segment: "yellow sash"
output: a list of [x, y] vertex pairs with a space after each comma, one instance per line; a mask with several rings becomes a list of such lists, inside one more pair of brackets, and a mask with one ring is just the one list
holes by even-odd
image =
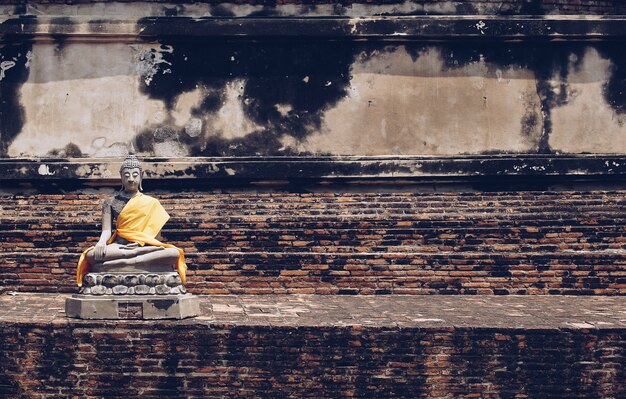
[[[169, 216], [156, 198], [138, 193], [131, 198], [117, 217], [116, 226], [116, 231], [107, 242], [108, 245], [113, 242], [117, 236], [125, 239], [130, 242], [138, 243], [141, 246], [148, 245], [165, 247], [166, 248], [176, 248], [179, 252], [179, 256], [176, 267], [183, 283], [186, 283], [186, 272], [187, 268], [183, 250], [172, 245], [160, 242], [155, 238], [158, 234], [165, 223], [169, 220]], [[95, 247], [91, 247], [82, 253], [78, 263], [77, 272], [77, 282], [78, 286], [82, 286], [82, 279], [88, 270], [86, 255], [88, 251]]]

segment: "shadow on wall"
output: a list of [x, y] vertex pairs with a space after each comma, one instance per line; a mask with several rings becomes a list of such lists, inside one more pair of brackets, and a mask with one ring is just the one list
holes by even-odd
[[[507, 79], [529, 79], [522, 71], [529, 71], [535, 81], [530, 101], [520, 123], [522, 137], [526, 136], [532, 145], [526, 151], [544, 153], [554, 152], [549, 143], [552, 130], [552, 110], [569, 103], [569, 84], [604, 81], [604, 98], [616, 113], [623, 113], [626, 101], [622, 93], [625, 60], [617, 42], [596, 45], [544, 43], [463, 43], [426, 46], [418, 43], [398, 45], [307, 42], [230, 43], [170, 41], [163, 45], [159, 55], [167, 66], [168, 73], [155, 73], [141, 89], [151, 97], [164, 101], [170, 111], [174, 109], [177, 100], [187, 93], [200, 90], [200, 105], [191, 109], [192, 123], [180, 129], [171, 119], [159, 125], [148, 126], [135, 139], [135, 147], [141, 152], [152, 153], [158, 143], [175, 142], [184, 145], [191, 156], [306, 155], [336, 155], [335, 148], [343, 155], [356, 155], [365, 153], [331, 145], [314, 148], [299, 147], [295, 143], [319, 133], [330, 110], [348, 97], [355, 88], [354, 75], [358, 73], [430, 78], [471, 77], [500, 79], [501, 70], [517, 70], [520, 74], [508, 73]], [[596, 74], [579, 74], [570, 79], [571, 72], [577, 71], [590, 48], [611, 61], [610, 75]], [[334, 130], [341, 132], [358, 127], [358, 121], [351, 125], [350, 119], [359, 115], [340, 112], [344, 125]], [[206, 115], [220, 113], [226, 124], [206, 125]], [[392, 56], [402, 50], [411, 55], [412, 63]], [[420, 62], [420, 57], [437, 53], [435, 62]], [[219, 133], [210, 135], [194, 133], [199, 127]], [[238, 110], [223, 105], [231, 101], [241, 104]], [[386, 112], [393, 110], [394, 104], [387, 104]], [[428, 109], [430, 113], [439, 111]]]
[[11, 143], [20, 134], [24, 121], [24, 110], [23, 106], [20, 102], [19, 90], [23, 83], [28, 79], [29, 73], [28, 65], [32, 47], [31, 43], [8, 43], [10, 44], [0, 45], [0, 157], [6, 157], [8, 148]]
[[[240, 42], [199, 42], [179, 40], [162, 45], [161, 55], [170, 72], [154, 74], [148, 83], [145, 79], [141, 89], [152, 98], [163, 100], [168, 110], [172, 110], [181, 93], [201, 91], [199, 104], [191, 108], [191, 115], [200, 126], [205, 115], [222, 111], [226, 124], [219, 124], [212, 129], [223, 131], [221, 135], [208, 137], [195, 133], [193, 124], [181, 130], [170, 120], [159, 126], [150, 126], [135, 138], [135, 145], [138, 151], [151, 152], [156, 143], [176, 137], [190, 149], [189, 153], [194, 156], [287, 154], [279, 150], [282, 146], [279, 140], [282, 135], [288, 135], [301, 139], [320, 129], [324, 111], [345, 97], [350, 80], [350, 70], [356, 55], [364, 51], [363, 46], [344, 42], [272, 42], [262, 43]], [[233, 104], [230, 110], [224, 105], [229, 102]]]
[[[0, 48], [0, 59], [9, 67], [0, 83], [2, 107], [0, 111], [0, 156], [7, 157], [7, 150], [16, 139], [28, 144], [15, 154], [66, 157], [113, 156], [92, 151], [89, 143], [104, 147], [108, 131], [120, 130], [97, 121], [98, 115], [111, 112], [110, 103], [124, 104], [117, 108], [131, 108], [142, 93], [150, 103], [139, 117], [135, 111], [115, 116], [117, 124], [129, 130], [108, 147], [117, 146], [122, 153], [130, 142], [141, 154], [159, 156], [368, 155], [411, 155], [510, 152], [551, 153], [564, 149], [551, 146], [555, 110], [570, 104], [577, 90], [569, 86], [592, 83], [601, 88], [601, 97], [616, 115], [626, 114], [626, 59], [620, 42], [592, 44], [558, 43], [455, 43], [431, 45], [420, 43], [388, 44], [304, 40], [296, 41], [267, 40], [258, 42], [169, 39], [130, 51], [126, 48], [105, 59], [113, 48], [97, 52], [93, 57], [81, 57], [83, 44], [68, 44], [58, 37], [55, 46], [37, 45], [37, 68], [28, 68], [31, 44], [10, 44]], [[77, 113], [75, 107], [83, 107], [88, 101], [68, 102], [63, 112], [70, 112], [73, 119], [57, 129], [61, 132], [75, 131], [66, 136], [35, 119], [46, 109], [32, 113], [24, 111], [46, 86], [60, 80], [67, 84], [56, 86], [71, 91], [73, 86], [101, 94], [102, 104], [89, 103], [90, 112]], [[608, 61], [605, 72], [589, 73], [580, 70], [590, 51]], [[47, 101], [50, 120], [71, 120], [53, 108], [66, 99], [59, 89], [56, 98]], [[447, 91], [436, 102], [427, 97], [436, 79], [447, 80]], [[20, 103], [21, 87], [27, 81], [39, 90], [28, 89], [28, 102]], [[29, 143], [41, 144], [52, 146], [35, 153], [28, 153]], [[123, 95], [106, 82], [135, 87]], [[149, 118], [152, 109], [162, 109], [162, 118]], [[46, 57], [57, 57], [56, 70], [52, 71]], [[489, 125], [497, 114], [510, 120]], [[40, 138], [52, 134], [58, 142], [51, 144]], [[470, 91], [465, 89], [451, 78], [463, 78]], [[513, 85], [493, 85], [502, 78], [511, 81]], [[74, 143], [71, 134], [90, 136]], [[471, 91], [474, 84], [492, 86]], [[84, 122], [84, 114], [91, 114], [91, 120]], [[94, 64], [106, 64], [106, 68], [94, 68]], [[27, 121], [35, 124], [24, 131]], [[75, 86], [74, 80], [89, 86]], [[595, 120], [609, 118], [604, 113]], [[129, 59], [130, 53], [140, 58]]]

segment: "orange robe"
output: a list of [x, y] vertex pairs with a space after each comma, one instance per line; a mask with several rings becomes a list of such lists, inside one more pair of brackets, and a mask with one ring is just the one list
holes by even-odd
[[[116, 231], [106, 243], [111, 244], [117, 236], [125, 239], [130, 242], [138, 243], [141, 246], [147, 245], [158, 246], [177, 249], [179, 252], [176, 268], [184, 285], [186, 281], [186, 272], [187, 268], [183, 250], [172, 245], [160, 242], [155, 238], [159, 233], [161, 229], [170, 217], [157, 199], [143, 194], [140, 192], [133, 196], [128, 202], [118, 216], [116, 222]], [[76, 281], [78, 286], [82, 286], [82, 278], [88, 271], [88, 265], [86, 257], [87, 252], [95, 247], [92, 246], [83, 252], [78, 263]]]

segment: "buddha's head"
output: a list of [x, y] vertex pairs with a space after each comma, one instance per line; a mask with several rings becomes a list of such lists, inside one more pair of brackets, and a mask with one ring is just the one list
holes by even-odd
[[122, 164], [120, 168], [120, 175], [122, 182], [123, 190], [127, 192], [136, 192], [142, 190], [142, 184], [143, 172], [142, 167], [137, 157], [133, 154], [129, 154], [126, 158]]

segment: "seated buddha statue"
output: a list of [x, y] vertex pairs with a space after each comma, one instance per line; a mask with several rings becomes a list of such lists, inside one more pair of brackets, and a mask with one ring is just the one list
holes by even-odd
[[105, 200], [102, 207], [102, 231], [97, 244], [83, 252], [78, 263], [77, 274], [77, 285], [82, 286], [82, 278], [87, 272], [134, 271], [161, 272], [176, 269], [184, 285], [186, 269], [184, 254], [182, 250], [170, 244], [163, 243], [157, 239], [160, 230], [170, 217], [158, 200], [142, 193], [142, 183], [143, 171], [140, 163], [136, 156], [131, 154], [123, 162], [120, 169], [122, 188], [116, 195]]

